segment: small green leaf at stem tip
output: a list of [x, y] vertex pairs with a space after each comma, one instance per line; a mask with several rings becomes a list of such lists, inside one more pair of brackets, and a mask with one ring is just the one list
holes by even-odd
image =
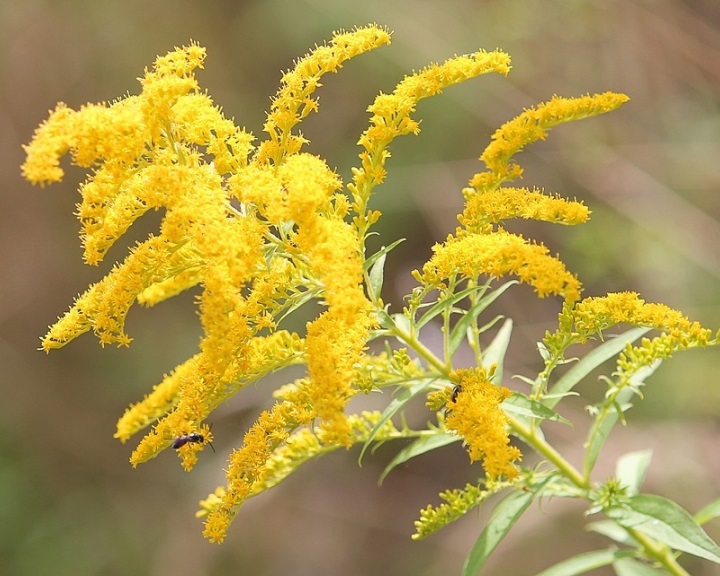
[[645, 478], [645, 475], [652, 458], [652, 450], [645, 450], [628, 453], [618, 458], [616, 466], [616, 476], [621, 483], [629, 489], [629, 494], [637, 494]]
[[492, 366], [495, 366], [495, 370], [490, 381], [497, 385], [502, 384], [504, 359], [511, 339], [513, 326], [513, 321], [507, 318], [492, 341], [484, 350], [482, 356], [482, 364], [485, 369], [489, 371]]
[[406, 240], [402, 238], [397, 240], [388, 246], [384, 246], [372, 255], [366, 259], [364, 264], [365, 268], [369, 270], [376, 261], [380, 258], [387, 255], [388, 253], [400, 244]]
[[366, 260], [365, 267], [369, 270], [368, 279], [373, 298], [377, 299], [381, 296], [384, 278], [384, 270], [387, 254], [395, 247], [405, 240], [400, 239], [388, 246], [381, 249]]

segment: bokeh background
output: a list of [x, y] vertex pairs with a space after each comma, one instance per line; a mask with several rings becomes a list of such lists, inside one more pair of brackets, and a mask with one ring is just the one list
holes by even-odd
[[[456, 54], [500, 47], [512, 55], [514, 68], [508, 78], [485, 75], [420, 104], [421, 135], [395, 141], [387, 182], [377, 193], [375, 206], [383, 212], [380, 243], [409, 239], [388, 258], [386, 300], [398, 307], [412, 283], [409, 274], [454, 227], [462, 202], [459, 190], [482, 165], [476, 160], [496, 126], [555, 93], [566, 96], [609, 90], [625, 92], [633, 99], [613, 114], [560, 127], [521, 155], [526, 184], [584, 200], [594, 212], [590, 223], [577, 228], [515, 223], [512, 229], [544, 242], [581, 276], [589, 296], [620, 290], [638, 290], [647, 300], [665, 302], [716, 329], [720, 324], [720, 4], [715, 0], [606, 0], [571, 2], [561, 0], [339, 1], [332, 0], [164, 1], [25, 0], [0, 2], [0, 266], [0, 574], [17, 576], [154, 575], [426, 575], [457, 574], [489, 511], [472, 514], [422, 543], [409, 540], [420, 507], [437, 502], [437, 492], [469, 482], [479, 474], [458, 445], [413, 461], [377, 486], [378, 474], [399, 447], [386, 446], [357, 466], [357, 451], [338, 453], [309, 464], [278, 488], [246, 504], [223, 546], [206, 544], [194, 514], [198, 501], [222, 482], [224, 461], [258, 411], [269, 405], [272, 385], [253, 387], [218, 412], [214, 421], [217, 454], [206, 451], [193, 474], [184, 473], [171, 453], [134, 470], [126, 463], [132, 447], [112, 439], [116, 419], [169, 371], [195, 351], [200, 333], [191, 294], [129, 316], [128, 331], [135, 339], [130, 349], [101, 349], [90, 334], [51, 354], [38, 353], [39, 336], [85, 287], [109, 269], [83, 266], [73, 210], [83, 172], [71, 168], [62, 184], [39, 190], [20, 180], [21, 146], [58, 100], [75, 107], [139, 91], [136, 79], [156, 56], [193, 39], [207, 47], [209, 56], [199, 79], [230, 117], [258, 135], [281, 72], [336, 29], [377, 22], [394, 30], [392, 45], [352, 60], [319, 91], [321, 111], [302, 124], [312, 152], [325, 156], [347, 182], [358, 152], [355, 142], [367, 123], [366, 108], [379, 91], [390, 92], [405, 73]], [[720, 350], [685, 352], [660, 369], [630, 417], [630, 425], [615, 432], [596, 479], [604, 480], [618, 454], [644, 447], [655, 451], [646, 489], [675, 499], [693, 512], [720, 494], [719, 418], [720, 414]], [[516, 526], [486, 574], [530, 575], [570, 554], [606, 545], [602, 538], [582, 532], [583, 510], [571, 502], [547, 501]], [[533, 376], [540, 364], [534, 345], [557, 316], [557, 300], [538, 301], [528, 289], [516, 288], [504, 299], [501, 311], [516, 321], [508, 372]], [[554, 441], [572, 456], [581, 454], [583, 406], [598, 399], [603, 386], [592, 379], [564, 414], [580, 424], [549, 429]], [[128, 244], [142, 238], [158, 224], [151, 214], [132, 229]], [[696, 576], [720, 573], [706, 562], [687, 564]], [[121, 259], [127, 243], [110, 254]], [[718, 523], [706, 527], [717, 539]]]

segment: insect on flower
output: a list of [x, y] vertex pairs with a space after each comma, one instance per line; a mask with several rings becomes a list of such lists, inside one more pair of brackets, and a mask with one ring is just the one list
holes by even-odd
[[[204, 443], [206, 440], [204, 435], [200, 433], [197, 432], [179, 436], [174, 439], [172, 443], [172, 448], [177, 450], [184, 446], [188, 443]], [[208, 444], [215, 453], [214, 446], [208, 440]]]
[[452, 391], [451, 398], [449, 399], [453, 402], [456, 402], [458, 395], [462, 389], [463, 388], [459, 385], [455, 385]]

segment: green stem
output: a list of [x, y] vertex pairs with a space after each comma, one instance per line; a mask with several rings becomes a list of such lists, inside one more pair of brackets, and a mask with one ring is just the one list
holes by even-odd
[[537, 435], [534, 430], [523, 424], [512, 416], [506, 414], [510, 428], [516, 436], [520, 438], [550, 462], [568, 479], [579, 488], [583, 490], [589, 490], [590, 487], [588, 481], [558, 452], [549, 444]]
[[671, 575], [678, 576], [691, 576], [683, 567], [679, 565], [671, 550], [664, 546], [660, 545], [655, 542], [645, 534], [629, 527], [624, 529], [631, 535], [633, 539], [637, 541], [649, 557], [655, 560], [664, 566]]
[[[580, 474], [569, 462], [551, 446], [535, 434], [534, 430], [526, 426], [508, 414], [509, 425], [514, 434], [530, 445], [533, 449], [554, 465], [564, 476], [579, 488], [585, 491], [589, 490], [589, 479]], [[640, 546], [648, 557], [652, 558], [664, 566], [671, 575], [678, 576], [690, 576], [687, 572], [679, 565], [671, 550], [655, 542], [645, 534], [630, 528], [624, 528]]]
[[414, 335], [403, 330], [397, 324], [396, 323], [391, 331], [393, 335], [406, 344], [410, 348], [413, 350], [431, 366], [446, 377], [450, 371], [450, 367], [445, 364], [418, 340], [416, 339]]

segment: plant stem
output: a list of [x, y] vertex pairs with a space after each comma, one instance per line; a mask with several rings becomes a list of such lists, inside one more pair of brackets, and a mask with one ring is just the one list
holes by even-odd
[[451, 368], [445, 364], [418, 340], [416, 339], [414, 335], [401, 329], [396, 323], [391, 330], [391, 333], [414, 351], [430, 365], [443, 375], [448, 376]]
[[691, 576], [683, 567], [679, 565], [671, 550], [663, 546], [656, 543], [645, 534], [634, 529], [630, 528], [624, 528], [632, 537], [643, 548], [647, 555], [657, 561], [664, 566], [669, 573], [675, 576]]
[[530, 427], [526, 426], [512, 416], [506, 414], [510, 427], [514, 434], [530, 445], [533, 449], [543, 456], [555, 466], [568, 479], [579, 488], [583, 490], [589, 490], [590, 487], [588, 481], [558, 452], [549, 444], [535, 433]]

